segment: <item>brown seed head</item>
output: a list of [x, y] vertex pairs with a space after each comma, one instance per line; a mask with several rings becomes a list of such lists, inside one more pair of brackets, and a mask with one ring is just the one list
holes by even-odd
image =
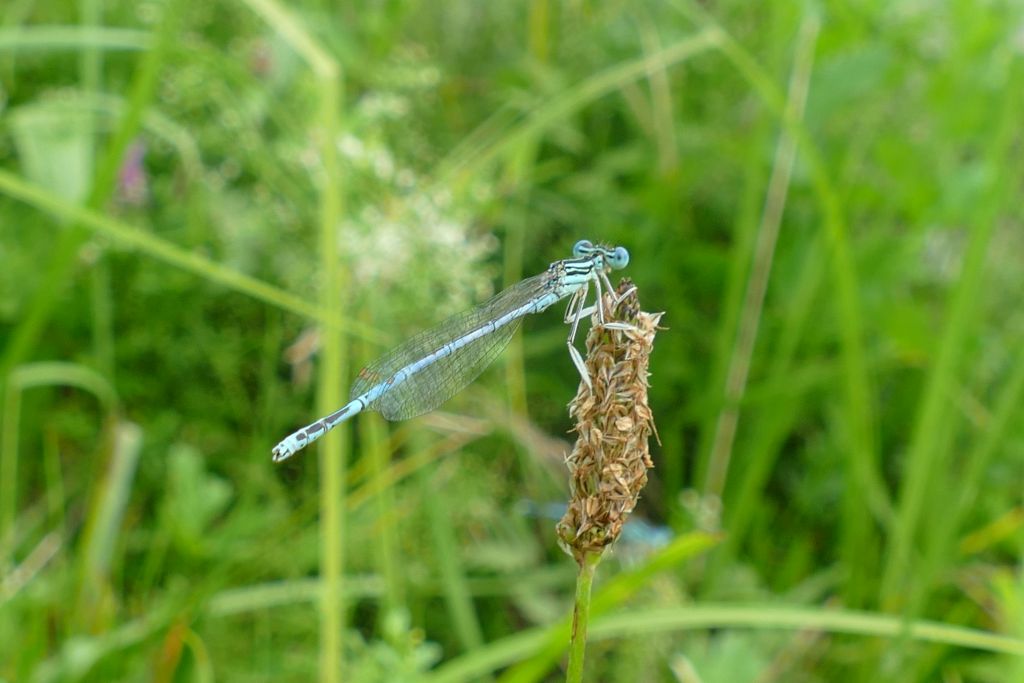
[[614, 297], [606, 292], [603, 300], [606, 322], [626, 324], [626, 329], [601, 328], [596, 312], [586, 341], [587, 351], [586, 366], [593, 390], [581, 381], [577, 395], [569, 405], [570, 413], [576, 420], [577, 439], [573, 450], [566, 460], [570, 473], [571, 498], [567, 512], [555, 528], [562, 547], [580, 562], [587, 552], [600, 552], [618, 537], [647, 480], [647, 469], [653, 466], [648, 449], [648, 438], [655, 428], [647, 397], [649, 357], [661, 314], [640, 311], [636, 288], [628, 279], [622, 279], [614, 296], [622, 301], [613, 307]]

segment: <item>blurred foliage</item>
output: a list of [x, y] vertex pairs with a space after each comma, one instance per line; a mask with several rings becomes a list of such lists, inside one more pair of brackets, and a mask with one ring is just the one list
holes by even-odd
[[[269, 447], [311, 418], [321, 323], [224, 275], [243, 274], [314, 305], [323, 277], [316, 227], [327, 192], [345, 198], [335, 244], [348, 286], [336, 293], [355, 368], [393, 343], [566, 255], [579, 238], [626, 245], [644, 306], [667, 311], [652, 364], [652, 401], [661, 439], [641, 514], [657, 525], [656, 542], [624, 542], [598, 575], [633, 571], [625, 611], [640, 623], [656, 609], [708, 609], [709, 622], [594, 642], [588, 664], [592, 681], [1024, 680], [1024, 347], [1021, 128], [1024, 112], [1024, 10], [1018, 2], [876, 3], [642, 3], [534, 0], [504, 3], [360, 2], [13, 0], [0, 8], [0, 680], [309, 680], [319, 672], [317, 476], [315, 452], [273, 467]], [[559, 680], [537, 629], [563, 618], [572, 592], [573, 563], [558, 551], [543, 502], [563, 500], [568, 402], [576, 384], [555, 312], [533, 318], [502, 363], [435, 415], [393, 426], [363, 415], [344, 437], [351, 440], [345, 519], [345, 681], [477, 680], [511, 664], [501, 680]], [[974, 630], [936, 636], [785, 622], [784, 605], [922, 619]], [[323, 87], [295, 46], [318, 43], [341, 69], [339, 177], [321, 163]], [[799, 151], [782, 188], [786, 202], [767, 264], [758, 249], [786, 134]], [[657, 565], [658, 548], [695, 531], [722, 532], [723, 543], [697, 560]], [[99, 231], [98, 224], [123, 226], [198, 260], [192, 269]], [[737, 396], [726, 391], [744, 320], [756, 322], [748, 375]], [[801, 45], [811, 57], [805, 108], [786, 105]], [[762, 604], [756, 620], [714, 622], [715, 604]], [[753, 272], [770, 265], [763, 306], [746, 294]], [[735, 440], [722, 447], [719, 424], [732, 411], [738, 418]], [[100, 222], [71, 219], [60, 201], [85, 206]], [[720, 492], [708, 480], [717, 467], [725, 473]], [[285, 8], [300, 33], [274, 19]]]

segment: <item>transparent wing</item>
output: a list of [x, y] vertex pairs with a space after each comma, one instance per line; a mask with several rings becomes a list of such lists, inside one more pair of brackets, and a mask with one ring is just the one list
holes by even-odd
[[[504, 349], [521, 322], [519, 318], [459, 348], [387, 390], [367, 407], [378, 411], [389, 420], [408, 419], [430, 411], [439, 406], [474, 380]], [[407, 366], [543, 294], [551, 277], [548, 272], [522, 281], [504, 290], [486, 302], [470, 310], [454, 315], [436, 326], [413, 337], [362, 370], [351, 388], [350, 397], [354, 399]]]
[[478, 377], [504, 349], [520, 324], [521, 318], [499, 328], [493, 333], [475, 340], [448, 356], [438, 360], [387, 391], [370, 406], [389, 420], [402, 420], [412, 418], [437, 408]]

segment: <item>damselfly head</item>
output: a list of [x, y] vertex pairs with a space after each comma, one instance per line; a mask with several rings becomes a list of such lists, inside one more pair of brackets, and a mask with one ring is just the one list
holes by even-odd
[[596, 253], [601, 255], [604, 263], [609, 267], [616, 270], [624, 268], [628, 265], [629, 259], [629, 252], [623, 247], [619, 246], [614, 248], [600, 245], [596, 246], [588, 240], [580, 240], [573, 246], [573, 257], [580, 258], [591, 256]]

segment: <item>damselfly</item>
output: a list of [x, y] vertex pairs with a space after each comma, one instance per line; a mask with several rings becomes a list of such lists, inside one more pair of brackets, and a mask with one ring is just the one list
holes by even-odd
[[389, 420], [409, 419], [435, 409], [475, 379], [497, 356], [508, 343], [524, 316], [541, 312], [563, 299], [570, 298], [564, 321], [571, 325], [567, 343], [570, 355], [584, 382], [590, 384], [581, 355], [573, 344], [580, 320], [594, 312], [594, 307], [585, 306], [590, 284], [596, 288], [598, 320], [603, 324], [602, 289], [613, 292], [607, 273], [612, 269], [623, 269], [629, 262], [629, 253], [624, 247], [607, 248], [582, 239], [573, 247], [573, 258], [556, 261], [544, 272], [511, 286], [477, 307], [452, 317], [433, 328], [417, 335], [360, 371], [350, 391], [350, 402], [335, 412], [289, 435], [273, 448], [273, 461], [284, 460], [319, 438], [342, 422], [365, 410], [376, 410]]

